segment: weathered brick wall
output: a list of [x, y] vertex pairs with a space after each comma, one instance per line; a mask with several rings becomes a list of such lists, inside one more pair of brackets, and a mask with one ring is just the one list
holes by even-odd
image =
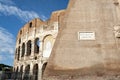
[[[119, 9], [118, 9], [120, 6], [119, 4], [115, 4], [114, 0], [70, 0], [70, 2], [66, 11], [66, 15], [64, 18], [63, 22], [61, 23], [62, 25], [58, 34], [55, 44], [53, 48], [52, 53], [47, 66], [46, 71], [44, 75], [45, 78], [50, 78], [45, 80], [64, 80], [62, 77], [63, 74], [68, 76], [72, 75], [73, 77], [78, 74], [79, 77], [79, 73], [83, 73], [84, 75], [87, 73], [89, 74], [97, 72], [108, 73], [101, 77], [97, 77], [96, 75], [97, 80], [109, 80], [113, 78], [115, 78], [112, 80], [115, 80], [120, 79], [118, 78], [116, 79], [115, 76], [112, 76], [108, 75], [110, 72], [108, 71], [113, 71], [113, 75], [117, 74], [118, 72], [116, 71], [120, 71], [120, 48], [119, 43], [120, 45], [120, 39], [115, 37], [114, 31], [114, 27], [119, 24]], [[94, 36], [95, 37], [91, 39], [93, 40], [85, 39], [87, 40], [80, 40], [79, 41], [78, 36], [82, 36], [77, 34], [79, 33], [77, 32], [87, 32], [85, 33], [93, 32]], [[84, 76], [82, 80], [94, 80], [96, 74], [93, 76], [88, 76], [87, 75], [88, 79], [85, 77]], [[70, 80], [80, 80], [81, 76], [80, 77], [72, 79]], [[110, 77], [107, 78], [107, 75]], [[106, 70], [105, 72], [103, 71]]]
[[59, 76], [55, 77], [53, 76], [48, 78], [42, 79], [45, 80], [120, 80], [120, 76], [115, 76], [117, 75], [113, 76], [94, 76], [96, 75], [92, 76], [87, 75], [89, 76], [82, 76], [76, 75], [78, 76], [71, 76], [73, 77], [69, 76]]

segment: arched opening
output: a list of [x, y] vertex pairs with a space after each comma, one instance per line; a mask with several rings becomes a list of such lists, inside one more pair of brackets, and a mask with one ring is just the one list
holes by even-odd
[[21, 57], [24, 57], [25, 51], [25, 43], [23, 43], [22, 46], [22, 52]]
[[18, 66], [16, 69], [16, 73], [18, 73]]
[[30, 80], [30, 65], [27, 65], [25, 68], [25, 70], [23, 80]]
[[27, 43], [27, 56], [30, 56], [31, 54], [31, 52], [32, 44], [30, 39]]
[[19, 45], [18, 51], [17, 60], [19, 60], [20, 56], [20, 47]]
[[49, 57], [51, 53], [53, 45], [55, 40], [54, 39], [51, 35], [49, 35], [45, 37], [44, 40], [43, 53], [43, 57]]
[[22, 74], [23, 70], [23, 64], [20, 68], [20, 71]]
[[13, 68], [13, 72], [15, 72], [15, 68]]
[[44, 72], [46, 68], [47, 64], [47, 62], [43, 64], [42, 69], [42, 77], [43, 79]]
[[16, 47], [15, 55], [15, 59], [17, 59], [17, 49]]
[[36, 38], [34, 42], [34, 53], [38, 53], [37, 54], [39, 53], [40, 42], [39, 38]]
[[20, 73], [19, 76], [20, 74], [20, 79], [22, 80], [23, 70], [23, 64], [20, 68]]
[[15, 73], [15, 77], [13, 78], [17, 79], [18, 77], [18, 68], [17, 66]]
[[32, 26], [33, 26], [31, 21], [29, 24], [30, 29]]
[[21, 37], [19, 40], [19, 44], [21, 44]]
[[38, 80], [38, 64], [35, 64], [33, 68], [33, 80]]
[[20, 30], [20, 36], [22, 34], [22, 30]]

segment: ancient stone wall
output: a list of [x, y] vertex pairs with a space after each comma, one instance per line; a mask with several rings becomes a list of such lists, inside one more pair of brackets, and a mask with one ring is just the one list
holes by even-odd
[[[14, 71], [17, 72], [16, 75], [21, 77], [21, 79], [29, 80], [32, 77], [33, 80], [41, 80], [45, 68], [51, 52], [52, 48], [54, 44], [54, 42], [58, 33], [59, 26], [60, 20], [59, 22], [59, 17], [64, 15], [65, 11], [63, 10], [59, 11], [53, 12], [50, 19], [46, 21], [43, 21], [37, 18], [32, 20], [26, 24], [19, 30], [18, 35], [16, 41], [16, 47], [14, 63]], [[17, 73], [22, 73], [22, 76], [21, 76]], [[29, 76], [25, 76], [28, 75], [30, 75]], [[27, 77], [28, 77], [30, 78], [28, 79]], [[25, 79], [26, 77], [27, 79]]]
[[[70, 2], [66, 11], [66, 13], [62, 23], [62, 27], [61, 27], [56, 40], [49, 60], [48, 63], [44, 76], [45, 80], [70, 80], [80, 80], [80, 79], [85, 80], [109, 80], [111, 79], [116, 80], [120, 79], [115, 77], [116, 75], [118, 76], [119, 75], [120, 67], [120, 49], [119, 42], [120, 44], [119, 32], [119, 28], [120, 12], [119, 14], [120, 8], [119, 1], [115, 0], [70, 0]], [[101, 77], [97, 77], [100, 75], [99, 74], [104, 76]], [[82, 78], [82, 76], [86, 76], [85, 77]], [[117, 28], [114, 27], [118, 26], [117, 27]], [[116, 34], [117, 36], [114, 35]], [[73, 77], [74, 79], [71, 78]]]

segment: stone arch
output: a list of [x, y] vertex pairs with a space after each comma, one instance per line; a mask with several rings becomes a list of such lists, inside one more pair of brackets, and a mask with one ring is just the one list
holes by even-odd
[[46, 35], [43, 39], [43, 57], [49, 57], [52, 50], [53, 45], [55, 40], [52, 35]]
[[32, 43], [30, 39], [27, 43], [27, 52], [26, 56], [30, 56], [31, 54], [32, 47]]
[[35, 64], [33, 68], [33, 80], [38, 80], [38, 74], [39, 68], [38, 64]]
[[46, 68], [47, 64], [47, 62], [45, 62], [42, 66], [42, 76], [41, 76], [43, 79], [44, 72]]
[[25, 68], [23, 80], [29, 80], [30, 78], [30, 65], [27, 65]]
[[17, 60], [19, 60], [20, 56], [20, 47], [19, 45], [18, 50]]
[[17, 65], [15, 72], [15, 77], [13, 78], [17, 79], [18, 77], [19, 67]]
[[21, 57], [24, 57], [25, 53], [25, 43], [23, 43], [22, 46], [22, 52]]
[[19, 38], [19, 44], [21, 44], [21, 38]]
[[17, 52], [18, 52], [16, 47], [15, 54], [15, 59], [17, 59]]
[[30, 29], [33, 25], [32, 22], [30, 22], [29, 25]]
[[37, 54], [39, 53], [39, 49], [40, 43], [38, 42], [40, 42], [39, 38], [36, 38], [34, 41], [34, 53], [38, 53]]
[[20, 71], [19, 70], [19, 67], [17, 65], [16, 72]]
[[20, 68], [20, 74], [19, 75], [21, 80], [22, 80], [23, 70], [23, 64]]
[[15, 72], [15, 66], [13, 69], [13, 72]]

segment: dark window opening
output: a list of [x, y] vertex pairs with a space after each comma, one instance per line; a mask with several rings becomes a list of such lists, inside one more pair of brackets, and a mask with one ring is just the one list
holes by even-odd
[[32, 46], [31, 41], [30, 39], [27, 43], [27, 56], [30, 56], [31, 54], [31, 50]]
[[22, 80], [23, 70], [23, 64], [20, 68], [19, 79]]
[[19, 45], [21, 42], [21, 37], [19, 40]]
[[23, 71], [23, 64], [20, 69], [21, 74]]
[[14, 74], [15, 78], [14, 79], [16, 80], [18, 77], [18, 66], [15, 71], [15, 76]]
[[17, 59], [17, 49], [16, 47], [15, 55], [15, 59]]
[[20, 54], [20, 48], [19, 46], [18, 51], [17, 60], [19, 60]]
[[115, 0], [114, 3], [116, 6], [120, 4], [119, 3], [118, 0]]
[[34, 53], [39, 53], [39, 49], [40, 43], [39, 38], [36, 38], [34, 44]]
[[16, 73], [18, 72], [18, 68], [17, 66]]
[[47, 62], [43, 64], [42, 69], [42, 77], [43, 77], [45, 69], [46, 69], [47, 63]]
[[30, 29], [32, 26], [32, 22], [30, 22], [29, 25]]
[[24, 77], [23, 75], [23, 80], [30, 80], [30, 76], [31, 78], [30, 73], [30, 65], [27, 65], [25, 68]]
[[20, 30], [20, 36], [22, 34], [22, 30]]
[[25, 51], [25, 43], [23, 43], [22, 46], [22, 53], [21, 57], [24, 57]]
[[37, 56], [35, 56], [34, 59], [37, 60]]
[[33, 80], [38, 80], [38, 64], [35, 64], [33, 68]]
[[13, 72], [15, 72], [15, 68], [13, 68]]

